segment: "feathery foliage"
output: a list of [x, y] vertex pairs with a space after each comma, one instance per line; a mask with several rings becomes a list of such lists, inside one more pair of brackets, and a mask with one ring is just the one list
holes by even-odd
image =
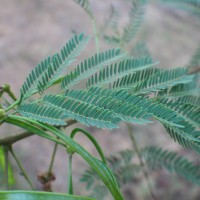
[[182, 97], [176, 98], [175, 101], [180, 104], [188, 105], [198, 107], [200, 107], [200, 97], [194, 96], [184, 96]]
[[120, 119], [114, 116], [113, 116], [111, 112], [107, 110], [101, 109], [98, 107], [89, 103], [81, 102], [79, 101], [75, 98], [68, 98], [64, 96], [52, 95], [48, 95], [43, 98], [44, 103], [54, 107], [54, 108], [63, 112], [65, 118], [74, 119], [88, 126], [94, 126], [102, 128], [108, 128], [112, 129], [113, 128], [117, 128], [116, 124], [119, 120]]
[[163, 168], [167, 170], [167, 171], [171, 173], [175, 173], [194, 183], [198, 185], [200, 185], [200, 173], [199, 166], [196, 166], [191, 162], [181, 156], [177, 155], [177, 153], [165, 150], [161, 148], [157, 147], [147, 147], [142, 150], [141, 151], [141, 155], [144, 159], [147, 164], [147, 166], [154, 169], [158, 169]]
[[185, 84], [179, 84], [175, 86], [167, 88], [161, 91], [159, 91], [156, 95], [158, 99], [169, 98], [174, 98], [183, 97], [189, 95], [194, 95], [199, 96], [200, 92], [200, 88], [198, 88], [197, 82], [195, 78], [194, 78], [192, 82]]
[[124, 60], [118, 63], [112, 64], [109, 66], [108, 66], [102, 70], [100, 70], [100, 72], [93, 75], [89, 78], [86, 84], [87, 87], [96, 86], [101, 86], [107, 84], [127, 75], [136, 73], [137, 71], [145, 69], [153, 66], [156, 63], [152, 63], [152, 59], [148, 57], [144, 57], [146, 58], [142, 58], [130, 59]]
[[68, 89], [81, 81], [81, 80], [86, 78], [90, 76], [94, 73], [100, 70], [109, 64], [123, 58], [125, 54], [120, 54], [120, 50], [118, 49], [113, 49], [102, 53], [96, 54], [90, 58], [85, 60], [78, 65], [75, 69], [74, 72], [71, 72], [65, 76], [62, 82], [61, 87], [64, 90]]
[[134, 93], [139, 94], [146, 94], [152, 92], [156, 92], [172, 86], [174, 86], [183, 83], [188, 83], [192, 81], [194, 77], [193, 75], [187, 75], [187, 69], [183, 68], [175, 68], [177, 69], [167, 70], [160, 70], [156, 73], [149, 77], [141, 83], [137, 85], [135, 89], [134, 88]]
[[146, 69], [135, 72], [137, 73], [127, 75], [123, 77], [118, 79], [113, 83], [112, 88], [115, 90], [124, 89], [122, 90], [127, 90], [134, 91], [134, 88], [141, 83], [147, 79], [154, 74], [158, 72], [158, 69], [156, 68], [149, 68], [151, 69]]
[[[182, 133], [179, 129], [178, 131], [172, 128], [173, 127], [165, 126], [166, 129], [171, 138], [175, 140], [174, 141], [179, 143], [182, 146], [189, 149], [196, 151], [198, 153], [200, 153], [200, 146], [199, 142], [196, 142], [192, 140], [188, 140], [185, 136], [185, 134], [186, 134], [191, 133], [190, 129], [188, 133], [187, 132], [187, 130], [182, 130]], [[193, 130], [192, 135], [193, 133], [195, 138], [195, 132], [193, 128], [192, 128]]]
[[[200, 185], [200, 173], [199, 166], [195, 165], [191, 162], [186, 159], [182, 156], [180, 156], [176, 153], [171, 151], [165, 150], [159, 147], [150, 146], [145, 148], [141, 149], [140, 153], [142, 158], [145, 162], [149, 169], [154, 170], [163, 169], [169, 172], [169, 173], [176, 174], [181, 176], [187, 180], [195, 184]], [[141, 166], [135, 163], [133, 157], [134, 159], [134, 154], [133, 150], [126, 149], [128, 150], [121, 151], [115, 154], [108, 157], [107, 160], [110, 167], [113, 171], [121, 188], [126, 184], [132, 181], [139, 176], [141, 170]], [[92, 169], [87, 169], [82, 176], [81, 181], [86, 183], [87, 190], [92, 191], [90, 197], [95, 197], [99, 200], [105, 199], [105, 198], [108, 193], [105, 187], [99, 181], [99, 179]], [[101, 191], [104, 191], [104, 194], [101, 198], [100, 191], [95, 188], [101, 188]]]
[[76, 35], [61, 49], [60, 54], [56, 54], [51, 58], [49, 57], [43, 61], [33, 69], [22, 86], [21, 91], [21, 99], [25, 99], [29, 97], [33, 94], [37, 92], [41, 92], [48, 88], [50, 86], [55, 82], [59, 80], [62, 76], [63, 78], [63, 74], [66, 70], [66, 66], [67, 68], [71, 63], [75, 61], [75, 59], [80, 53], [83, 48], [88, 41], [89, 37], [84, 37], [83, 33], [78, 36]]
[[40, 105], [36, 103], [30, 103], [28, 104], [23, 104], [23, 105], [19, 107], [18, 112], [22, 115], [32, 119], [35, 120], [45, 123], [53, 125], [63, 125], [67, 124], [63, 121], [63, 118], [62, 111], [59, 110], [53, 107], [46, 106], [44, 105]]
[[131, 10], [129, 14], [129, 20], [130, 20], [126, 27], [124, 28], [124, 32], [122, 37], [122, 41], [127, 43], [131, 41], [135, 36], [143, 21], [144, 15], [144, 8], [147, 1], [145, 0], [133, 0]]

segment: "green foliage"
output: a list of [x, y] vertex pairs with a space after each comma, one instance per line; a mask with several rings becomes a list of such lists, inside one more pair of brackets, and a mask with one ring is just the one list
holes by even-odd
[[127, 43], [131, 41], [135, 36], [143, 21], [144, 15], [144, 8], [147, 1], [148, 0], [132, 0], [132, 5], [131, 10], [129, 14], [129, 20], [130, 20], [126, 27], [124, 28], [124, 32], [122, 37], [122, 41]]
[[87, 87], [96, 86], [100, 86], [104, 85], [108, 83], [112, 83], [115, 80], [130, 74], [135, 74], [137, 71], [145, 69], [153, 66], [156, 63], [152, 63], [152, 62], [151, 58], [147, 57], [143, 58], [140, 58], [124, 60], [118, 63], [112, 64], [109, 66], [108, 66], [102, 70], [99, 71], [101, 72], [96, 73], [89, 78], [86, 84]]
[[64, 90], [68, 89], [73, 86], [79, 82], [83, 79], [88, 77], [99, 70], [100, 70], [106, 66], [107, 65], [120, 59], [124, 57], [124, 54], [120, 54], [120, 50], [118, 49], [112, 49], [102, 53], [96, 54], [90, 58], [85, 60], [78, 65], [75, 69], [74, 72], [72, 72], [66, 76], [64, 78], [61, 85], [61, 88]]
[[188, 83], [192, 81], [194, 76], [192, 75], [187, 75], [187, 69], [183, 68], [176, 68], [178, 69], [166, 70], [160, 70], [156, 73], [147, 78], [141, 83], [137, 85], [134, 91], [137, 94], [146, 94], [152, 92], [156, 92], [164, 89], [169, 87], [177, 85], [181, 83]]
[[20, 106], [18, 110], [20, 114], [24, 116], [32, 119], [35, 120], [45, 123], [53, 125], [63, 125], [67, 124], [63, 121], [62, 111], [59, 110], [53, 107], [46, 106], [44, 105], [40, 105], [36, 103], [31, 103], [29, 104], [24, 104], [21, 106]]
[[194, 165], [194, 164], [181, 156], [180, 157], [177, 153], [166, 150], [161, 149], [163, 148], [155, 147], [147, 147], [142, 150], [141, 149], [141, 154], [147, 164], [147, 166], [155, 170], [160, 169], [162, 168], [167, 170], [168, 172], [177, 174], [194, 183], [198, 185], [200, 185], [200, 173], [199, 166]]
[[[176, 174], [195, 184], [200, 185], [200, 173], [199, 166], [195, 165], [191, 162], [186, 159], [182, 156], [179, 156], [177, 153], [170, 151], [157, 147], [151, 147], [146, 147], [140, 150], [140, 154], [142, 158], [145, 162], [147, 166], [150, 170], [156, 170], [163, 169], [169, 172], [169, 173]], [[131, 182], [139, 176], [141, 171], [141, 166], [134, 162], [134, 158], [135, 154], [134, 154], [133, 150], [125, 150], [117, 153], [107, 158], [109, 166], [113, 171], [121, 188], [126, 184]], [[101, 183], [96, 175], [92, 169], [87, 169], [82, 176], [81, 181], [86, 183], [87, 190], [92, 192], [90, 196], [95, 197], [99, 200], [105, 199], [106, 195], [108, 194], [106, 188]], [[104, 196], [100, 196], [102, 191], [104, 191]], [[100, 191], [96, 188], [101, 188]]]
[[121, 78], [119, 78], [113, 83], [112, 88], [116, 90], [119, 89], [127, 90], [131, 92], [133, 92], [136, 86], [144, 82], [145, 79], [146, 81], [149, 77], [158, 72], [158, 69], [156, 68], [149, 68], [151, 69], [147, 69], [136, 72], [137, 73], [127, 75]]
[[[146, 147], [140, 151], [125, 150], [108, 158], [108, 164], [104, 159], [100, 160], [92, 156], [80, 145], [74, 141], [74, 130], [69, 137], [61, 131], [62, 126], [66, 126], [78, 122], [84, 125], [110, 129], [118, 128], [120, 122], [144, 125], [157, 120], [164, 126], [171, 137], [182, 146], [200, 153], [200, 92], [198, 75], [193, 75], [189, 68], [196, 67], [194, 71], [198, 71], [199, 59], [199, 47], [186, 68], [165, 69], [155, 68], [156, 64], [151, 57], [150, 53], [144, 43], [137, 43], [129, 53], [120, 53], [120, 49], [110, 49], [99, 53], [99, 40], [102, 35], [106, 41], [114, 43], [125, 50], [125, 44], [129, 43], [135, 38], [144, 18], [144, 11], [147, 0], [131, 0], [131, 8], [129, 16], [129, 21], [121, 36], [118, 27], [118, 12], [115, 7], [111, 7], [111, 15], [98, 32], [95, 18], [88, 0], [75, 0], [88, 14], [92, 20], [97, 52], [90, 57], [80, 61], [78, 65], [70, 71], [69, 67], [74, 63], [90, 39], [82, 34], [76, 35], [66, 43], [59, 53], [45, 59], [33, 69], [27, 77], [20, 90], [21, 95], [18, 99], [12, 94], [9, 87], [8, 95], [14, 100], [13, 104], [0, 105], [2, 113], [0, 117], [1, 123], [7, 123], [17, 126], [37, 135], [53, 141], [63, 146], [70, 155], [71, 159], [73, 154], [77, 153], [92, 167], [83, 174], [82, 181], [86, 182], [88, 189], [92, 189], [91, 196], [97, 199], [104, 199], [109, 190], [115, 200], [124, 200], [119, 188], [132, 181], [140, 171], [143, 171], [143, 164], [134, 162], [134, 152], [139, 158], [143, 158], [149, 168], [156, 169], [163, 168], [170, 172], [178, 174], [196, 184], [200, 184], [200, 177], [199, 167], [173, 152], [167, 151], [157, 147]], [[45, 199], [85, 199], [80, 197], [65, 195], [34, 192], [17, 192], [0, 192], [0, 199]], [[200, 7], [199, 2], [194, 0], [158, 1], [163, 3], [177, 6], [198, 15]], [[79, 131], [88, 136], [100, 154], [101, 158], [106, 158], [96, 140], [85, 131]], [[61, 89], [60, 93], [47, 92], [48, 88], [57, 84]], [[69, 169], [69, 193], [73, 192], [71, 171]], [[108, 27], [115, 31], [112, 36], [104, 34]], [[0, 164], [3, 165], [3, 155], [0, 150]], [[29, 98], [33, 95], [38, 93], [41, 95]], [[12, 143], [5, 144], [10, 148]], [[0, 90], [0, 98], [4, 91]]]
[[76, 35], [61, 49], [60, 54], [56, 54], [51, 58], [49, 57], [43, 61], [32, 70], [28, 76], [21, 89], [21, 99], [25, 99], [29, 97], [33, 94], [38, 92], [42, 92], [65, 75], [63, 75], [65, 72], [67, 67], [75, 61], [77, 59], [75, 59], [80, 53], [83, 49], [85, 45], [88, 41], [88, 37], [84, 37], [84, 36], [85, 35], [81, 34], [78, 36]]
[[183, 97], [189, 95], [195, 95], [199, 96], [200, 92], [200, 88], [199, 88], [195, 79], [193, 79], [193, 81], [187, 84], [179, 84], [175, 86], [168, 88], [157, 93], [157, 98], [161, 99], [166, 98], [172, 98]]

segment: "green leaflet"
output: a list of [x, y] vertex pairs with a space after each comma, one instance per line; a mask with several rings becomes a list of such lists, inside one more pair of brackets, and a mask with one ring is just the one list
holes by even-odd
[[42, 192], [24, 191], [1, 191], [0, 194], [0, 200], [45, 200], [43, 199], [48, 200], [95, 200], [91, 198], [77, 196], [73, 195], [69, 195], [57, 193], [47, 192]]
[[142, 150], [141, 151], [141, 155], [145, 160], [146, 163], [149, 168], [158, 169], [163, 168], [170, 172], [171, 173], [175, 173], [194, 183], [198, 185], [200, 185], [200, 173], [199, 166], [196, 166], [191, 162], [181, 156], [177, 155], [177, 153], [166, 150], [161, 149], [163, 148], [155, 147], [147, 147]]
[[113, 115], [110, 111], [102, 109], [98, 109], [100, 108], [87, 102], [80, 102], [75, 99], [71, 98], [68, 98], [64, 96], [54, 95], [48, 95], [43, 98], [43, 102], [48, 105], [53, 107], [61, 112], [63, 112], [64, 117], [62, 118], [74, 119], [85, 125], [90, 126], [95, 126], [101, 128], [107, 128], [111, 129], [113, 128], [117, 128], [117, 127], [116, 123], [119, 122], [119, 118]]
[[156, 95], [158, 99], [168, 98], [172, 98], [183, 97], [187, 95], [197, 95], [197, 97], [200, 93], [200, 88], [198, 88], [196, 80], [196, 77], [192, 82], [185, 84], [179, 84], [170, 88], [167, 88], [163, 90], [158, 92]]
[[196, 107], [200, 107], [200, 96], [196, 97], [198, 96], [185, 96], [177, 98], [174, 100], [180, 104], [183, 104], [192, 106]]
[[193, 125], [195, 127], [200, 130], [200, 107], [192, 106], [194, 105], [181, 104], [176, 101], [170, 100], [172, 101], [166, 100], [162, 100], [161, 102], [177, 112], [179, 115], [183, 117], [185, 121], [187, 121]]
[[150, 68], [139, 71], [135, 72], [137, 73], [127, 75], [123, 77], [118, 79], [113, 83], [112, 88], [115, 90], [122, 90], [134, 91], [134, 88], [141, 83], [146, 79], [153, 75], [154, 74], [158, 72], [158, 69], [156, 68]]
[[137, 71], [152, 67], [153, 66], [157, 63], [153, 63], [151, 58], [149, 57], [145, 57], [143, 58], [136, 58], [124, 60], [118, 63], [112, 64], [108, 66], [99, 72], [94, 75], [91, 76], [86, 83], [87, 87], [96, 86], [101, 86], [115, 81], [115, 80], [130, 74], [136, 73]]
[[[173, 127], [165, 126], [166, 129], [171, 138], [174, 139], [175, 142], [177, 142], [184, 147], [195, 151], [198, 153], [200, 153], [200, 143], [198, 142], [193, 141], [189, 140], [184, 136], [188, 134], [188, 133], [184, 131], [184, 128], [181, 132], [180, 129], [178, 132], [177, 130], [172, 128]], [[194, 129], [192, 133], [194, 133], [195, 134]], [[182, 133], [183, 131], [183, 135]], [[193, 136], [195, 137], [195, 135]], [[190, 131], [189, 132], [190, 134]]]
[[131, 94], [123, 90], [115, 91], [108, 89], [96, 88], [92, 88], [88, 91], [95, 94], [100, 94], [106, 96], [110, 96], [114, 99], [112, 100], [119, 101], [117, 100], [123, 101], [127, 103], [130, 103], [135, 106], [140, 110], [144, 112], [144, 111], [148, 114], [155, 116], [153, 117], [155, 118], [163, 123], [168, 124], [174, 126], [182, 126], [178, 124], [182, 121], [183, 121], [183, 118], [179, 117], [177, 113], [169, 108], [163, 104], [156, 102], [152, 101], [151, 99], [145, 98], [144, 97]]
[[40, 105], [37, 103], [30, 103], [28, 104], [24, 104], [19, 107], [18, 110], [19, 113], [24, 116], [32, 119], [38, 121], [49, 124], [54, 125], [63, 125], [67, 124], [63, 121], [63, 112], [53, 107], [48, 106], [44, 105]]
[[[96, 88], [96, 92], [95, 89], [91, 88], [90, 90], [71, 90], [73, 91], [66, 92], [65, 96], [68, 98], [72, 98], [72, 99], [77, 101], [80, 103], [86, 103], [90, 105], [95, 106], [98, 110], [102, 109], [106, 112], [107, 112], [111, 113], [111, 117], [113, 118], [117, 118], [119, 123], [120, 120], [136, 124], [144, 124], [152, 122], [148, 120], [152, 115], [148, 113], [144, 108], [144, 110], [140, 109], [132, 103], [132, 104], [125, 101], [121, 101], [120, 99], [113, 99], [113, 97], [108, 95], [108, 94], [105, 95], [102, 93], [100, 88]], [[99, 89], [99, 93], [98, 94], [98, 89]]]
[[90, 76], [98, 71], [102, 69], [107, 65], [116, 61], [123, 58], [126, 55], [124, 54], [120, 54], [120, 50], [118, 49], [113, 49], [105, 52], [103, 52], [96, 54], [90, 58], [88, 59], [86, 59], [77, 66], [74, 71], [69, 74], [66, 76], [65, 77], [62, 82], [61, 87], [64, 90], [70, 89], [73, 86], [78, 83], [82, 80]]
[[23, 100], [38, 92], [42, 92], [62, 77], [63, 77], [66, 69], [71, 63], [75, 61], [75, 59], [80, 53], [89, 39], [88, 37], [84, 37], [84, 36], [85, 35], [81, 34], [78, 36], [76, 35], [61, 49], [60, 54], [56, 54], [51, 58], [49, 57], [43, 61], [32, 70], [26, 79], [26, 80], [23, 84], [21, 90], [20, 88], [21, 96], [21, 100]]
[[133, 92], [136, 94], [147, 94], [152, 92], [156, 92], [167, 88], [170, 87], [183, 83], [185, 84], [190, 82], [193, 80], [194, 76], [195, 75], [187, 75], [187, 69], [185, 68], [175, 68], [177, 69], [167, 70], [160, 70], [156, 73], [149, 77], [141, 83], [137, 85]]

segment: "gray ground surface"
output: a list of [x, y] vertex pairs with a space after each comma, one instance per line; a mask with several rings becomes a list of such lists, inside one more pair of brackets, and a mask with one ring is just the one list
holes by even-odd
[[[71, 0], [53, 0], [49, 1], [45, 0], [16, 0], [1, 0], [0, 13], [0, 85], [4, 83], [10, 83], [14, 91], [19, 95], [19, 89], [29, 71], [46, 56], [51, 55], [55, 52], [70, 38], [72, 29], [89, 34], [92, 33], [91, 23], [85, 12], [75, 3]], [[188, 63], [190, 57], [198, 46], [200, 42], [199, 32], [200, 28], [199, 18], [187, 15], [185, 12], [167, 8], [152, 3], [147, 9], [146, 20], [137, 38], [144, 40], [149, 48], [151, 53], [156, 60], [160, 61], [160, 65], [167, 67], [182, 66]], [[53, 143], [35, 136], [33, 136], [25, 140], [17, 143], [13, 146], [38, 189], [41, 187], [37, 180], [36, 176], [38, 172], [47, 170], [50, 161], [50, 157], [53, 147]], [[151, 176], [158, 181], [153, 181], [158, 197], [164, 199], [198, 199], [197, 194], [197, 187], [185, 182], [181, 179], [174, 178], [163, 172], [156, 172]], [[103, 147], [106, 155], [131, 146], [126, 131], [126, 127], [122, 125], [120, 129], [111, 131], [96, 129], [90, 129]], [[141, 146], [148, 144], [156, 144], [160, 146], [166, 146], [167, 149], [175, 149], [185, 153], [180, 147], [171, 140], [160, 125], [156, 123], [147, 127], [136, 127], [136, 136]], [[99, 1], [91, 0], [92, 6], [99, 23], [102, 23], [105, 13], [107, 13], [111, 2], [121, 10], [121, 22], [122, 26], [127, 22], [128, 10], [128, 5], [122, 0], [105, 0]], [[53, 190], [59, 192], [65, 192], [67, 188], [67, 157], [64, 149], [59, 148], [54, 168], [56, 175], [56, 180], [53, 186]], [[79, 183], [79, 179], [81, 174], [87, 165], [82, 160], [80, 157], [76, 156], [73, 169], [75, 176], [74, 178], [76, 194], [86, 194], [84, 185]], [[140, 195], [136, 199], [145, 199], [143, 183], [139, 186], [127, 185], [124, 190], [128, 199], [134, 199], [133, 195], [135, 196]], [[19, 175], [19, 170], [14, 163], [14, 170], [17, 181], [15, 188], [20, 189], [29, 189], [28, 185], [24, 182], [23, 177]], [[2, 126], [0, 130], [0, 136], [1, 138], [7, 135], [12, 135], [21, 131], [12, 127]], [[80, 137], [79, 140], [90, 152], [94, 152], [94, 149], [84, 137]], [[94, 52], [94, 43], [91, 42], [86, 51], [83, 52], [83, 56], [90, 55]], [[104, 49], [108, 47], [102, 43], [101, 48]]]

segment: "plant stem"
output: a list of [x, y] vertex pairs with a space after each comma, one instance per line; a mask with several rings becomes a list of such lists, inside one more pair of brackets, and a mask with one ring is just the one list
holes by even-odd
[[11, 146], [9, 147], [9, 151], [10, 151], [12, 155], [19, 167], [24, 177], [28, 183], [32, 190], [34, 190], [34, 187], [26, 172], [18, 158], [17, 159], [16, 155], [13, 150]]
[[6, 146], [4, 146], [4, 150], [5, 162], [5, 172], [4, 176], [5, 175], [4, 179], [5, 181], [6, 189], [7, 191], [9, 189], [9, 185], [8, 181], [9, 177], [9, 173], [8, 166], [9, 168], [8, 164], [9, 166], [8, 161], [9, 158], [7, 157], [9, 156], [8, 153], [8, 147]]
[[92, 18], [92, 24], [93, 32], [95, 36], [95, 40], [96, 52], [99, 53], [99, 35], [97, 31], [96, 22], [95, 18], [93, 16]]
[[52, 172], [54, 162], [57, 149], [58, 145], [57, 141], [56, 143], [55, 141], [53, 152], [51, 158], [51, 160], [48, 171], [48, 175], [49, 177]]
[[137, 155], [139, 160], [140, 165], [142, 169], [142, 171], [147, 183], [147, 187], [148, 186], [151, 197], [154, 200], [158, 199], [157, 198], [153, 191], [153, 188], [151, 186], [148, 173], [146, 169], [145, 170], [145, 165], [142, 159], [139, 148], [138, 147], [136, 140], [133, 133], [133, 129], [131, 125], [127, 123], [127, 125], [129, 136], [131, 140], [133, 147], [133, 149]]
[[68, 166], [68, 193], [72, 195], [73, 195], [73, 182], [72, 167], [72, 159], [73, 153], [69, 153]]
[[96, 140], [91, 134], [84, 130], [79, 128], [75, 128], [71, 133], [70, 137], [73, 138], [74, 138], [75, 134], [79, 132], [80, 132], [87, 136], [92, 143], [93, 143], [101, 158], [104, 163], [107, 164], [106, 159], [100, 146]]
[[17, 105], [19, 104], [19, 100], [16, 101], [7, 108], [4, 110], [7, 112], [13, 108]]
[[[35, 134], [34, 133], [27, 131], [22, 133], [21, 133], [14, 136], [6, 137], [7, 138], [0, 139], [0, 146], [3, 145], [7, 145], [9, 146], [13, 144], [18, 141], [22, 140], [23, 139], [31, 136]], [[66, 122], [68, 123], [64, 126], [62, 127], [66, 127], [75, 123], [77, 122], [73, 120], [70, 120]]]

